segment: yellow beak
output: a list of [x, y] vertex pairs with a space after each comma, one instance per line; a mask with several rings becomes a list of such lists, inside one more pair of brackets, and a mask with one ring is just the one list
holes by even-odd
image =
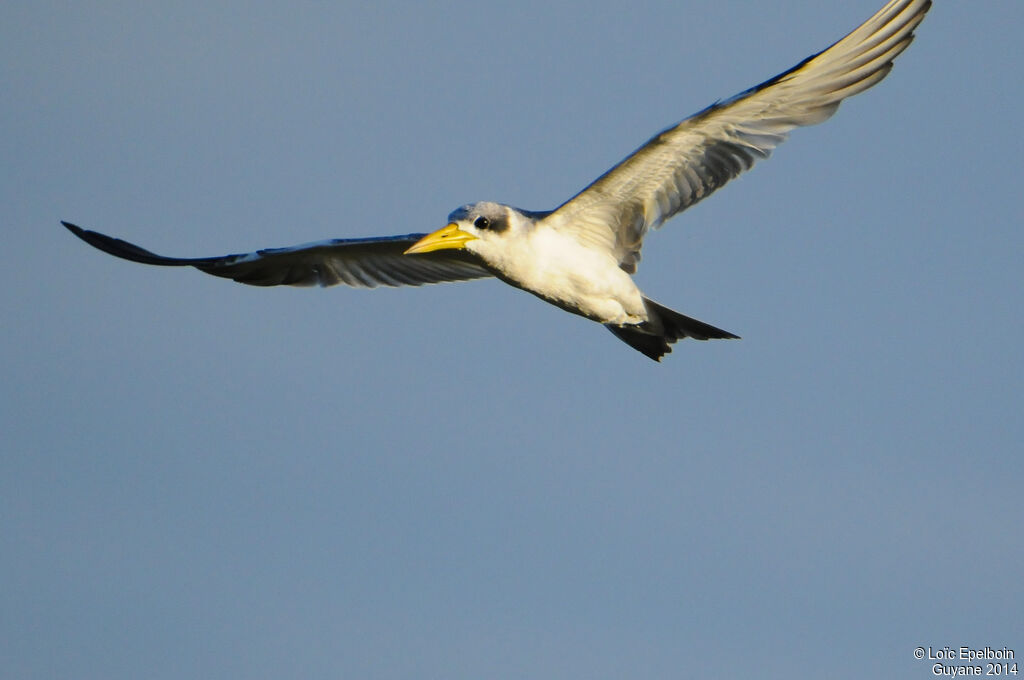
[[479, 238], [460, 229], [457, 224], [451, 223], [443, 228], [425, 236], [405, 251], [404, 254], [411, 254], [424, 253], [444, 249], [464, 249], [466, 242]]

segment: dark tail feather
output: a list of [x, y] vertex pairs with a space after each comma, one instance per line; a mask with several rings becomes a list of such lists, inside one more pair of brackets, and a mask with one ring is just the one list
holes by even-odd
[[648, 321], [634, 325], [605, 325], [617, 337], [645, 355], [657, 361], [666, 354], [671, 352], [670, 344], [687, 337], [699, 340], [718, 339], [738, 339], [738, 336], [682, 314], [644, 298], [648, 314]]
[[672, 352], [667, 340], [661, 336], [640, 330], [640, 326], [625, 326], [606, 324], [607, 328], [617, 337], [638, 351], [658, 362], [664, 354]]

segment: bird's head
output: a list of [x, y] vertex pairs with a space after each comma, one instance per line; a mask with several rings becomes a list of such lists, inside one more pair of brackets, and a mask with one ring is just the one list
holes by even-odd
[[480, 202], [459, 207], [448, 216], [448, 223], [445, 227], [425, 236], [408, 249], [404, 254], [418, 254], [444, 249], [466, 250], [479, 256], [486, 261], [490, 259], [488, 255], [502, 250], [509, 240], [525, 234], [533, 224], [539, 214], [529, 213], [501, 204], [490, 202]]

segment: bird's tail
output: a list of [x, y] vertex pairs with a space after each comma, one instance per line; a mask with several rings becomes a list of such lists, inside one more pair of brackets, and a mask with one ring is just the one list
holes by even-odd
[[736, 335], [682, 314], [644, 298], [648, 320], [640, 324], [628, 325], [605, 324], [607, 328], [617, 337], [638, 351], [656, 361], [671, 351], [670, 344], [687, 337], [699, 340], [718, 339], [739, 339]]

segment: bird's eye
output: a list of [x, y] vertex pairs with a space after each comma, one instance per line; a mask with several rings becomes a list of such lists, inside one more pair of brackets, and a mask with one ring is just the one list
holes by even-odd
[[489, 219], [483, 216], [478, 216], [474, 221], [474, 226], [479, 229], [484, 230], [488, 229], [490, 227], [490, 223]]

